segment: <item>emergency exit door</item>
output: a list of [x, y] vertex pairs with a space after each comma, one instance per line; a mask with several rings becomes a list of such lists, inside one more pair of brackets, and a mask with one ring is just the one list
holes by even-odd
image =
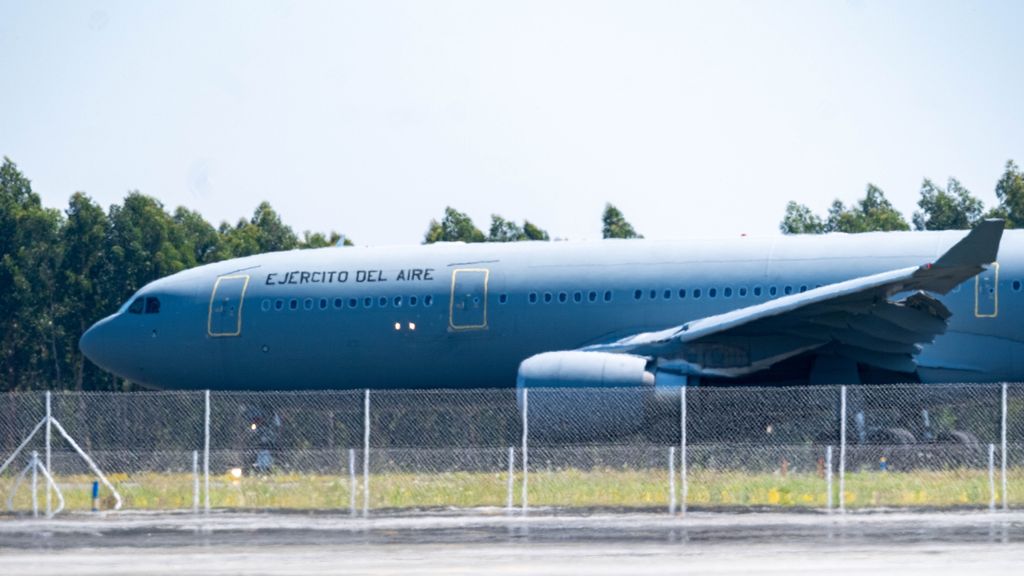
[[242, 329], [242, 321], [243, 301], [249, 278], [248, 274], [217, 277], [211, 295], [208, 316], [208, 335], [212, 337], [227, 337], [240, 336]]
[[453, 271], [452, 277], [449, 324], [452, 330], [461, 330], [487, 329], [487, 298], [489, 269], [458, 269]]
[[998, 297], [999, 263], [991, 263], [987, 269], [978, 274], [975, 278], [975, 316], [980, 318], [984, 317], [993, 318], [998, 315]]

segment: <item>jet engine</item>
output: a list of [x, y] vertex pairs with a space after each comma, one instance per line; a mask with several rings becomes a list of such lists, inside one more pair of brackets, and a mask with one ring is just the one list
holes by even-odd
[[633, 355], [579, 351], [561, 351], [535, 355], [520, 363], [517, 379], [517, 387], [520, 410], [527, 410], [530, 437], [564, 441], [591, 441], [617, 438], [640, 432], [646, 424], [672, 411], [674, 403], [678, 415], [678, 389], [686, 383], [685, 376], [657, 371], [650, 359]]

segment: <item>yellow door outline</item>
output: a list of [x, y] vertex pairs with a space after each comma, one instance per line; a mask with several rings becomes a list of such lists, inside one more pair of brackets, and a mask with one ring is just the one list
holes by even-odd
[[994, 318], [998, 316], [999, 294], [999, 273], [1000, 267], [998, 262], [992, 262], [991, 268], [994, 272], [992, 289], [993, 291], [993, 304], [992, 313], [988, 314], [984, 314], [980, 313], [981, 281], [981, 273], [975, 276], [975, 304], [974, 311], [975, 317], [982, 318]]
[[[480, 268], [453, 269], [450, 292], [449, 313], [449, 327], [454, 330], [486, 329], [488, 320], [487, 317], [488, 305], [487, 301], [488, 293], [489, 269]], [[472, 325], [456, 324], [454, 314], [456, 293], [457, 277], [461, 273], [483, 273], [483, 287], [482, 302], [483, 308], [482, 323]]]
[[[245, 295], [250, 278], [250, 275], [230, 275], [218, 277], [212, 290], [208, 310], [208, 317], [207, 332], [210, 337], [235, 337], [241, 334], [243, 304]], [[236, 321], [235, 331], [231, 332], [213, 332], [212, 321], [214, 313], [213, 307], [217, 293], [222, 281], [227, 280], [238, 280], [243, 279], [242, 289], [239, 295], [238, 310]]]

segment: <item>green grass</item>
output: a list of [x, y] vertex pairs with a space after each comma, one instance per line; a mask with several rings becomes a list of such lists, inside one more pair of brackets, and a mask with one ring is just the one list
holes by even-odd
[[[668, 472], [660, 469], [564, 469], [532, 472], [529, 477], [529, 502], [532, 507], [600, 508], [660, 508], [668, 505]], [[886, 507], [911, 508], [986, 508], [990, 497], [987, 471], [955, 469], [938, 471], [882, 472], [848, 472], [845, 485], [847, 507], [854, 509]], [[690, 469], [687, 505], [697, 508], [775, 508], [782, 509], [824, 508], [826, 504], [825, 481], [815, 474], [752, 473]], [[503, 507], [507, 501], [507, 477], [505, 473], [456, 472], [450, 473], [391, 473], [370, 476], [370, 507], [376, 509]], [[235, 479], [225, 474], [210, 477], [212, 507], [227, 509], [348, 510], [351, 493], [347, 476], [283, 473]], [[143, 473], [130, 475], [112, 474], [110, 478], [122, 495], [125, 509], [144, 510], [190, 509], [193, 501], [193, 480], [190, 474]], [[91, 509], [91, 476], [58, 476], [68, 510]], [[1010, 506], [1024, 506], [1024, 469], [1012, 469], [1008, 475]], [[19, 512], [32, 509], [28, 484], [23, 482], [13, 501]], [[14, 481], [8, 477], [0, 479], [0, 491], [5, 501]], [[101, 491], [103, 509], [111, 509], [114, 500], [105, 486]], [[520, 504], [521, 476], [517, 475], [514, 487], [515, 504]], [[361, 476], [357, 480], [356, 507], [362, 508]], [[838, 478], [834, 478], [834, 491], [838, 495]]]

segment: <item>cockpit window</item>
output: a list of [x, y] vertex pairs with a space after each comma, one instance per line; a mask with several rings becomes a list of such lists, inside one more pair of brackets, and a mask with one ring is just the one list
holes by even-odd
[[145, 303], [145, 299], [141, 297], [133, 301], [129, 307], [128, 312], [132, 314], [142, 314]]
[[160, 311], [160, 300], [155, 297], [147, 297], [145, 301], [145, 314], [158, 314]]

